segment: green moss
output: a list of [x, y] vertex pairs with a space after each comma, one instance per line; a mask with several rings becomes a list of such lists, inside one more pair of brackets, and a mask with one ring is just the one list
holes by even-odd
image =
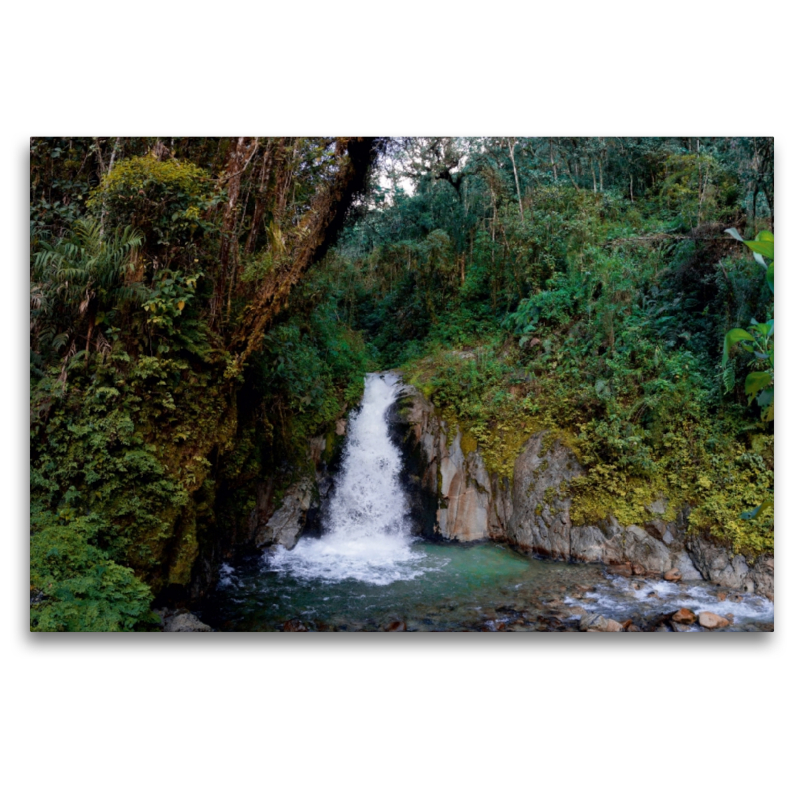
[[461, 449], [465, 456], [472, 452], [477, 451], [478, 447], [477, 439], [471, 434], [469, 430], [467, 430], [462, 433], [461, 442]]
[[196, 517], [194, 509], [190, 507], [178, 526], [177, 535], [178, 543], [175, 555], [171, 559], [167, 580], [168, 584], [186, 585], [190, 582], [192, 569], [199, 550], [197, 538]]

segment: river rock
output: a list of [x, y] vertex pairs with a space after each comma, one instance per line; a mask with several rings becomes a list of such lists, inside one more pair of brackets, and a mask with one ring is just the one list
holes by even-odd
[[405, 621], [399, 620], [394, 620], [384, 627], [384, 631], [391, 632], [406, 631], [407, 629]]
[[681, 580], [682, 576], [680, 572], [677, 568], [673, 568], [664, 573], [664, 580], [672, 582], [676, 582]]
[[672, 615], [672, 620], [677, 623], [683, 625], [693, 625], [697, 620], [697, 616], [689, 609], [685, 608], [681, 608]]
[[599, 614], [595, 613], [590, 613], [582, 616], [579, 625], [579, 630], [585, 632], [622, 632], [624, 629], [622, 624], [615, 620], [606, 618]]
[[164, 618], [163, 632], [211, 632], [213, 629], [201, 621], [193, 613], [185, 612], [168, 613]]
[[698, 615], [698, 623], [703, 627], [709, 629], [714, 629], [726, 627], [730, 624], [729, 620], [712, 612], [704, 611]]

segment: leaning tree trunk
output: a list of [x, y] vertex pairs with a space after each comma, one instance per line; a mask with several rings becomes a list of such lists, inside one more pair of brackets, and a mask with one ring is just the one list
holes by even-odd
[[355, 197], [366, 189], [367, 174], [374, 158], [377, 142], [373, 137], [338, 138], [336, 145], [337, 172], [332, 181], [318, 192], [303, 218], [286, 233], [285, 251], [257, 291], [255, 297], [244, 313], [240, 324], [232, 336], [229, 349], [235, 359], [234, 373], [239, 373], [252, 354], [260, 349], [265, 329], [285, 302], [292, 288], [311, 265], [322, 258], [334, 241], [344, 222], [346, 213]]

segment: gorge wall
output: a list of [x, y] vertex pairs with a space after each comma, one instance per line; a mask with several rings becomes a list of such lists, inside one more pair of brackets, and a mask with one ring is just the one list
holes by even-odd
[[587, 525], [573, 525], [570, 516], [570, 482], [585, 471], [567, 445], [543, 431], [531, 436], [516, 459], [511, 481], [488, 474], [479, 447], [468, 444], [458, 426], [443, 419], [431, 402], [412, 386], [402, 388], [395, 412], [396, 424], [409, 467], [422, 492], [434, 501], [433, 532], [445, 538], [465, 542], [490, 539], [510, 545], [521, 552], [557, 559], [601, 563], [637, 574], [680, 576], [685, 580], [704, 579], [735, 590], [757, 593], [774, 599], [774, 558], [764, 554], [751, 563], [713, 539], [687, 535], [689, 507], [679, 509], [673, 521], [665, 520], [669, 499], [660, 498], [643, 509], [650, 518], [643, 527], [635, 525], [623, 526], [610, 514]]

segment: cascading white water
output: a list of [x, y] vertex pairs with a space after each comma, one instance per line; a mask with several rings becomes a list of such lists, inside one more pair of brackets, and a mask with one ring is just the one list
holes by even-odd
[[279, 546], [268, 558], [271, 567], [303, 579], [317, 579], [333, 582], [354, 579], [380, 585], [416, 578], [424, 571], [419, 563], [426, 556], [412, 548], [413, 539], [407, 520], [407, 501], [400, 484], [401, 454], [390, 439], [386, 411], [395, 399], [399, 381], [395, 374], [372, 374], [366, 375], [364, 396], [360, 410], [351, 414], [347, 439], [341, 470], [336, 480], [333, 497], [324, 514], [324, 535], [318, 539], [302, 538], [291, 552]]

